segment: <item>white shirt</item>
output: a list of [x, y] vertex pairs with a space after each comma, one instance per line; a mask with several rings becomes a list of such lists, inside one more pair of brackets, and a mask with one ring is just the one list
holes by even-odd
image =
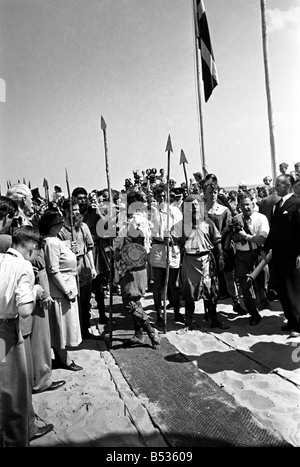
[[[162, 204], [151, 208], [152, 234], [152, 239], [157, 239], [163, 241], [166, 235], [168, 218], [167, 213], [167, 203]], [[181, 211], [177, 206], [169, 205], [169, 229], [173, 237], [178, 239], [182, 237], [182, 222], [183, 216]], [[167, 263], [165, 243], [158, 244], [152, 243], [149, 259], [150, 264], [154, 267], [158, 267], [165, 268]], [[169, 248], [169, 264], [171, 268], [179, 268], [181, 256], [180, 253], [180, 245], [172, 244]]]
[[16, 250], [12, 248], [9, 248], [6, 253], [0, 254], [0, 318], [15, 318], [18, 313], [18, 307], [27, 303], [35, 302], [35, 296], [34, 285], [35, 279], [32, 264], [28, 261]]
[[[151, 208], [151, 219], [153, 226], [152, 230], [152, 234], [153, 238], [159, 238], [163, 240], [166, 234], [167, 226], [167, 204], [163, 203], [160, 207], [156, 206]], [[183, 217], [182, 212], [177, 206], [171, 205], [169, 207], [169, 230], [171, 231], [172, 235], [178, 238], [182, 237], [182, 221]]]
[[[264, 214], [254, 211], [250, 217], [250, 220], [248, 224], [249, 230], [251, 231], [251, 235], [256, 236], [262, 236], [265, 238], [267, 238], [269, 231], [269, 225], [268, 218]], [[250, 247], [249, 243], [251, 243], [252, 249], [257, 249], [257, 245], [252, 242], [247, 242], [245, 245], [240, 242], [236, 242], [235, 245], [236, 250], [241, 251], [249, 251]], [[243, 225], [243, 215], [239, 213], [236, 217], [240, 220]]]

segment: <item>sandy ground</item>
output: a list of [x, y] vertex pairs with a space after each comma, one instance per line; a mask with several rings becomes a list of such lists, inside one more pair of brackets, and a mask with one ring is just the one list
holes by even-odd
[[288, 333], [282, 332], [280, 328], [284, 322], [284, 318], [279, 302], [271, 302], [269, 307], [273, 310], [266, 309], [261, 311], [262, 320], [258, 326], [250, 326], [248, 316], [238, 316], [233, 312], [229, 300], [223, 304], [218, 305], [218, 311], [223, 320], [228, 322], [230, 329], [225, 331], [211, 329], [204, 319], [202, 302], [198, 302], [195, 319], [197, 325], [194, 330], [180, 336], [175, 329], [167, 333], [168, 339], [176, 348], [196, 365], [200, 371], [206, 372], [217, 384], [234, 397], [237, 403], [248, 408], [257, 420], [261, 422], [264, 427], [269, 428], [294, 446], [300, 447], [300, 338], [290, 338]]
[[[248, 316], [241, 317], [233, 313], [230, 300], [218, 304], [218, 312], [230, 326], [230, 330], [211, 329], [204, 317], [202, 301], [197, 302], [195, 316], [195, 329], [182, 334], [177, 333], [183, 327], [174, 323], [172, 310], [168, 310], [168, 320], [167, 331], [164, 335], [176, 348], [196, 365], [200, 371], [206, 372], [217, 384], [234, 397], [237, 403], [248, 408], [258, 423], [274, 432], [295, 447], [300, 447], [300, 338], [290, 338], [289, 334], [281, 331], [284, 318], [279, 302], [271, 302], [270, 309], [260, 311], [263, 318], [258, 326], [253, 327], [248, 324]], [[154, 427], [143, 401], [136, 397], [121, 373], [103, 340], [89, 340], [84, 342], [76, 349], [71, 351], [71, 355], [75, 362], [83, 366], [85, 370], [78, 372], [72, 372], [60, 369], [53, 370], [53, 379], [66, 379], [66, 385], [60, 390], [33, 395], [35, 411], [44, 422], [54, 424], [54, 431], [43, 437], [32, 442], [31, 446], [70, 447], [74, 446], [119, 448], [126, 447], [163, 447], [167, 446], [159, 431], [159, 427]], [[151, 318], [154, 318], [152, 293], [147, 293], [143, 301], [144, 307]], [[99, 331], [94, 325], [91, 329], [97, 335]]]

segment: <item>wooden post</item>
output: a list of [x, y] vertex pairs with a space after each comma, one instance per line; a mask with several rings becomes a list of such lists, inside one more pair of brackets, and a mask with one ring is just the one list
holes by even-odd
[[[109, 340], [108, 347], [111, 348], [112, 344], [112, 322], [113, 300], [113, 267], [114, 263], [113, 254], [113, 237], [110, 237], [110, 263], [109, 298]], [[107, 180], [107, 184], [109, 196], [110, 204], [109, 202], [110, 208], [110, 219], [112, 219], [112, 194], [110, 181], [110, 177], [108, 155], [107, 139], [106, 130], [107, 126], [105, 120], [101, 115], [101, 128], [103, 132], [104, 143], [105, 157], [106, 170]]]
[[276, 176], [276, 166], [277, 168], [276, 159], [275, 146], [274, 129], [271, 94], [270, 83], [270, 73], [268, 59], [267, 29], [266, 20], [266, 0], [260, 0], [261, 8], [262, 33], [262, 37], [265, 75], [266, 90], [268, 111], [269, 130], [270, 138], [271, 158], [271, 162], [273, 182], [275, 183]]
[[169, 276], [170, 259], [169, 258], [169, 245], [170, 223], [170, 198], [169, 194], [170, 166], [170, 153], [173, 152], [170, 135], [169, 134], [167, 142], [166, 149], [165, 151], [168, 152], [167, 171], [167, 195], [166, 199], [167, 205], [167, 225], [166, 248], [166, 273], [164, 286], [163, 303], [164, 325], [164, 333], [168, 332], [167, 331], [167, 315], [166, 308], [167, 292]]

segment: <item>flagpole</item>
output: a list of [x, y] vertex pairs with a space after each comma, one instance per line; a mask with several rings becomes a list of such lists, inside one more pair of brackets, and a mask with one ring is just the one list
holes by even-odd
[[196, 72], [197, 92], [197, 96], [199, 112], [200, 138], [200, 157], [203, 175], [205, 176], [205, 172], [207, 174], [205, 157], [204, 138], [203, 117], [201, 92], [200, 75], [201, 70], [200, 70], [198, 45], [197, 40], [198, 35], [197, 14], [197, 9], [196, 0], [192, 0], [193, 4], [194, 33], [195, 52], [196, 64]]
[[268, 112], [269, 130], [270, 136], [271, 162], [273, 182], [275, 182], [276, 176], [276, 166], [277, 168], [276, 159], [275, 144], [272, 105], [271, 93], [270, 84], [270, 74], [268, 58], [268, 47], [267, 36], [266, 13], [266, 0], [260, 0], [261, 10], [262, 33], [263, 49], [264, 62], [265, 76], [266, 89]]

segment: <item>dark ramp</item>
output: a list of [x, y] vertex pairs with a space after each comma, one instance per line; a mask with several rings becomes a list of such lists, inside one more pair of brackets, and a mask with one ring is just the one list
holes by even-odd
[[173, 447], [290, 447], [288, 443], [262, 427], [247, 408], [237, 405], [233, 397], [220, 388], [207, 374], [199, 371], [193, 363], [189, 361], [168, 341], [166, 337], [162, 337], [160, 349], [156, 350], [152, 349], [148, 337], [144, 338], [149, 345], [126, 349], [122, 348], [122, 341], [133, 334], [119, 329], [115, 330], [110, 351], [128, 383], [136, 395], [147, 400], [147, 409], [154, 424], [158, 427], [168, 444]]

